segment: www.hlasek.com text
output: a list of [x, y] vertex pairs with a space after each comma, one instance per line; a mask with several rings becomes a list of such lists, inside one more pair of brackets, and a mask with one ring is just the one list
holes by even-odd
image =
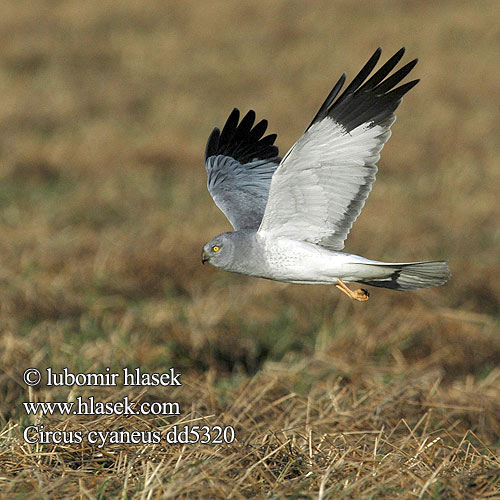
[[119, 401], [101, 401], [97, 400], [92, 396], [85, 398], [79, 397], [75, 397], [75, 401], [49, 402], [23, 402], [25, 412], [29, 415], [35, 415], [40, 413], [43, 417], [55, 414], [68, 415], [158, 415], [181, 415], [181, 410], [178, 402], [164, 401], [146, 401], [138, 403], [130, 400], [128, 396]]

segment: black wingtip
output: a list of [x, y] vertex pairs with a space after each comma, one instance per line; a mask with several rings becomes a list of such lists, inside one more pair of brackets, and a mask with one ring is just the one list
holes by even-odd
[[400, 98], [419, 83], [421, 79], [415, 79], [400, 86], [390, 92], [386, 94], [387, 96], [394, 95], [399, 95], [399, 99]]
[[230, 120], [233, 121], [235, 118], [239, 120], [240, 115], [240, 111], [238, 108], [234, 107], [229, 114], [227, 119], [226, 122]]
[[279, 154], [278, 147], [273, 145], [276, 135], [273, 134], [263, 137], [268, 125], [267, 120], [262, 120], [255, 124], [256, 114], [252, 108], [244, 115], [240, 122], [240, 110], [235, 107], [229, 115], [224, 126], [220, 132], [218, 128], [214, 129], [208, 140], [205, 152], [205, 161], [211, 156], [221, 155], [230, 156], [242, 163], [246, 163], [256, 159], [266, 159], [277, 158]]
[[220, 136], [220, 132], [219, 128], [215, 127], [211, 133], [207, 142], [205, 150], [205, 160], [209, 157], [213, 155], [217, 150]]
[[328, 110], [331, 105], [337, 96], [344, 84], [348, 75], [344, 72], [334, 86], [323, 103], [311, 122], [307, 128], [306, 131], [315, 123], [325, 118], [328, 114]]
[[406, 51], [405, 47], [401, 48], [393, 55], [371, 76], [370, 75], [379, 61], [382, 51], [379, 46], [339, 97], [335, 93], [331, 92], [319, 110], [311, 125], [329, 116], [342, 126], [349, 132], [364, 123], [376, 124], [381, 122], [394, 112], [398, 105], [402, 96], [418, 83], [417, 79], [402, 85], [396, 87], [410, 72], [417, 63], [419, 59], [414, 59], [393, 73], [391, 73], [398, 64]]

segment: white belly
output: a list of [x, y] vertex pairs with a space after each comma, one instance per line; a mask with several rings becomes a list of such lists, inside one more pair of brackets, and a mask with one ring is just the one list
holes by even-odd
[[264, 240], [267, 272], [262, 277], [290, 283], [313, 284], [335, 284], [339, 278], [347, 282], [359, 279], [356, 271], [362, 262], [371, 262], [366, 259], [355, 255], [332, 251], [314, 244], [281, 238]]

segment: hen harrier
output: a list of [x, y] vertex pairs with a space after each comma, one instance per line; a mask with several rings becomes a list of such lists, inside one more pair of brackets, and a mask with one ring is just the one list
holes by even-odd
[[451, 277], [446, 261], [432, 261], [405, 263], [386, 263], [343, 252], [344, 240], [365, 203], [375, 179], [380, 152], [391, 134], [390, 129], [396, 118], [394, 112], [407, 92], [420, 81], [414, 80], [396, 87], [417, 63], [417, 58], [391, 74], [405, 52], [403, 47], [368, 79], [382, 54], [379, 47], [356, 77], [338, 97], [346, 79], [345, 73], [339, 79], [305, 132], [282, 159], [275, 144], [276, 134], [264, 136], [268, 121], [263, 120], [254, 125], [255, 113], [252, 109], [239, 121], [239, 110], [234, 108], [221, 131], [215, 127], [208, 140], [205, 157], [209, 191], [215, 202], [232, 224], [234, 231], [218, 235], [203, 247], [202, 260], [224, 270], [288, 283], [307, 284], [333, 284], [353, 299], [364, 301], [370, 296], [365, 289], [350, 290], [345, 283], [352, 282], [404, 291], [442, 285]]

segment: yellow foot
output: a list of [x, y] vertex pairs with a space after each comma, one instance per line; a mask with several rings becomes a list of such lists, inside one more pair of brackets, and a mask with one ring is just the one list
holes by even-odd
[[347, 286], [342, 280], [338, 279], [338, 283], [336, 286], [338, 289], [347, 295], [352, 299], [360, 301], [367, 301], [369, 298], [369, 292], [364, 289], [358, 289], [354, 291], [350, 290]]

